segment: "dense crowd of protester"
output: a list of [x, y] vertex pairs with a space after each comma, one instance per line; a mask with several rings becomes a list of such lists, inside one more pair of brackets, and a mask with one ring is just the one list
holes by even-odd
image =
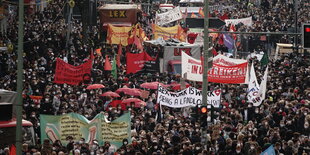
[[[201, 127], [196, 108], [186, 109], [175, 109], [163, 107], [163, 119], [157, 120], [158, 106], [156, 102], [156, 90], [151, 90], [148, 98], [144, 100], [147, 106], [139, 108], [129, 106], [123, 109], [119, 106], [113, 107], [109, 105], [113, 98], [99, 96], [106, 91], [113, 91], [124, 86], [131, 88], [140, 88], [141, 83], [157, 81], [167, 84], [174, 82], [180, 82], [180, 76], [165, 73], [131, 74], [126, 75], [125, 58], [122, 59], [117, 78], [113, 78], [110, 72], [104, 70], [104, 55], [112, 55], [117, 52], [117, 46], [103, 44], [100, 35], [99, 26], [94, 26], [90, 36], [91, 43], [84, 44], [81, 34], [82, 30], [81, 21], [73, 19], [73, 26], [70, 43], [70, 50], [66, 50], [66, 37], [67, 25], [62, 13], [65, 1], [59, 0], [52, 0], [43, 11], [39, 11], [25, 17], [24, 54], [24, 89], [23, 94], [27, 95], [23, 104], [23, 119], [31, 121], [34, 126], [38, 144], [34, 146], [24, 143], [22, 149], [24, 155], [43, 155], [62, 154], [87, 155], [133, 154], [162, 155], [181, 154], [185, 155], [212, 154], [232, 155], [243, 154], [259, 154], [270, 146], [274, 146], [276, 154], [290, 155], [294, 154], [303, 155], [310, 154], [310, 108], [310, 58], [308, 54], [293, 53], [279, 56], [276, 60], [268, 62], [269, 69], [266, 99], [258, 108], [247, 102], [247, 85], [210, 84], [210, 89], [221, 88], [222, 92], [221, 108], [214, 112], [212, 123], [208, 120], [207, 149], [202, 142]], [[107, 142], [101, 147], [95, 141], [91, 144], [85, 143], [85, 139], [73, 140], [67, 145], [63, 145], [60, 141], [53, 142], [46, 140], [40, 145], [40, 114], [62, 115], [71, 112], [79, 113], [90, 120], [99, 113], [104, 113], [108, 120], [114, 120], [126, 112], [131, 113], [131, 126], [132, 144], [125, 143], [121, 148], [115, 149]], [[251, 28], [240, 24], [235, 27], [240, 31], [288, 31], [294, 24], [294, 6], [292, 0], [279, 0], [247, 1], [239, 0], [234, 10], [225, 10], [210, 13], [214, 16], [226, 13], [229, 18], [239, 18], [252, 16], [254, 24]], [[76, 86], [52, 83], [55, 70], [55, 58], [61, 58], [73, 65], [80, 65], [88, 58], [91, 49], [102, 48], [103, 57], [95, 53], [91, 77], [91, 83], [99, 83], [105, 85], [105, 88], [98, 90], [86, 90], [87, 85], [83, 84]], [[0, 51], [0, 88], [16, 91], [16, 65], [17, 53], [15, 48], [13, 51]], [[0, 46], [6, 46], [11, 43], [17, 44], [17, 15], [6, 17], [9, 25], [6, 34], [2, 33], [0, 37]], [[303, 22], [309, 22], [309, 3], [301, 1], [303, 5], [299, 6], [298, 26]], [[254, 63], [259, 82], [265, 69], [256, 58], [250, 58], [249, 62]], [[154, 16], [142, 16], [141, 21], [148, 37], [151, 36], [150, 21]], [[286, 35], [281, 38], [275, 36], [273, 41], [288, 43], [290, 38]], [[39, 104], [35, 104], [28, 95], [43, 96]], [[222, 1], [223, 5], [233, 5], [235, 1]], [[120, 94], [121, 97], [113, 99], [123, 100], [131, 96]], [[254, 51], [262, 50], [263, 45], [253, 46]], [[2, 152], [4, 154], [9, 149], [5, 148]], [[197, 88], [202, 86], [198, 83]]]

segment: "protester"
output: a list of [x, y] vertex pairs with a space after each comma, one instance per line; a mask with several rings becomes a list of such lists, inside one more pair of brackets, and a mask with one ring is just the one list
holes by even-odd
[[[215, 111], [212, 124], [208, 116], [207, 137], [207, 149], [202, 141], [201, 126], [196, 108], [191, 108], [186, 112], [180, 109], [175, 109], [163, 106], [160, 111], [156, 99], [157, 90], [151, 90], [147, 98], [143, 99], [146, 103], [145, 107], [135, 107], [131, 105], [123, 107], [119, 106], [112, 106], [113, 100], [122, 100], [132, 97], [121, 92], [119, 98], [104, 97], [100, 96], [103, 92], [114, 91], [125, 86], [131, 88], [140, 88], [141, 83], [157, 81], [166, 84], [181, 81], [180, 76], [164, 73], [134, 74], [126, 74], [125, 58], [121, 58], [121, 65], [118, 69], [117, 79], [113, 78], [110, 71], [104, 71], [105, 55], [113, 56], [117, 51], [117, 46], [105, 44], [100, 39], [100, 26], [93, 26], [93, 34], [89, 35], [91, 44], [83, 42], [81, 21], [77, 19], [72, 20], [72, 31], [69, 51], [65, 44], [67, 27], [62, 13], [65, 1], [59, 0], [52, 0], [43, 11], [25, 16], [24, 55], [24, 88], [23, 93], [27, 96], [24, 100], [23, 107], [23, 118], [32, 122], [37, 136], [37, 146], [23, 144], [23, 154], [59, 154], [90, 155], [113, 154], [167, 154], [185, 155], [212, 154], [230, 155], [239, 154], [259, 154], [273, 144], [276, 154], [301, 154], [310, 154], [310, 108], [310, 57], [305, 53], [293, 53], [282, 55], [275, 60], [268, 63], [269, 71], [266, 98], [260, 106], [256, 107], [246, 101], [247, 85], [220, 84], [210, 83], [210, 87], [216, 88], [221, 87], [222, 91], [221, 107]], [[131, 114], [131, 126], [132, 144], [125, 140], [120, 148], [116, 148], [108, 142], [101, 146], [95, 140], [90, 143], [86, 143], [84, 138], [75, 140], [71, 137], [66, 138], [70, 141], [66, 146], [59, 141], [43, 140], [43, 144], [40, 144], [40, 114], [63, 115], [72, 112], [80, 114], [90, 120], [100, 113], [104, 114], [108, 121], [112, 121], [128, 112]], [[257, 1], [235, 1], [225, 0], [223, 6], [238, 3], [233, 10], [223, 10], [211, 12], [211, 16], [217, 17], [225, 14], [230, 18], [240, 18], [252, 16], [254, 23], [252, 27], [246, 26], [241, 24], [236, 26], [237, 31], [247, 31], [251, 32], [264, 31], [288, 31], [294, 23], [294, 15], [293, 1], [262, 1], [260, 5]], [[72, 65], [78, 66], [91, 58], [90, 51], [101, 47], [102, 56], [95, 52], [90, 78], [90, 84], [101, 83], [106, 87], [98, 90], [88, 90], [85, 82], [79, 85], [55, 84], [54, 79], [56, 58], [60, 58]], [[0, 88], [16, 91], [16, 48], [11, 52], [0, 52], [0, 63], [1, 71]], [[17, 43], [17, 16], [13, 15], [6, 18], [10, 26], [5, 34], [4, 30], [0, 36], [3, 46], [12, 43]], [[309, 3], [304, 2], [299, 7], [298, 25], [310, 19], [309, 11], [310, 7]], [[152, 36], [150, 22], [156, 18], [154, 13], [146, 17], [141, 17], [141, 23], [148, 37]], [[249, 62], [254, 64], [259, 83], [261, 82], [266, 66], [262, 66], [256, 58], [250, 58]], [[260, 42], [250, 47], [250, 52], [261, 51], [267, 52], [264, 43]], [[271, 42], [289, 42], [290, 38], [286, 36], [272, 38]], [[227, 48], [215, 42], [216, 51], [227, 52]], [[158, 48], [149, 47], [153, 57], [162, 52]], [[30, 99], [30, 95], [43, 96], [41, 100], [37, 103]], [[0, 154], [7, 154], [9, 147], [1, 149]], [[196, 88], [201, 88], [201, 84], [196, 84]], [[256, 36], [252, 36], [255, 43]], [[134, 48], [133, 53], [139, 51]], [[161, 110], [162, 117], [158, 114]], [[193, 85], [191, 81], [187, 82]]]

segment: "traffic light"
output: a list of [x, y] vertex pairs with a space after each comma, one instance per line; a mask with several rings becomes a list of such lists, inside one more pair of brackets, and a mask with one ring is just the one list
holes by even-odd
[[310, 23], [305, 23], [304, 25], [303, 23], [302, 29], [303, 27], [302, 31], [303, 29], [302, 34], [302, 41], [304, 49], [310, 49]]
[[207, 127], [207, 122], [208, 114], [208, 110], [207, 106], [202, 106], [199, 108], [200, 120], [201, 127]]
[[208, 111], [207, 106], [203, 106], [200, 108], [201, 114], [207, 114]]

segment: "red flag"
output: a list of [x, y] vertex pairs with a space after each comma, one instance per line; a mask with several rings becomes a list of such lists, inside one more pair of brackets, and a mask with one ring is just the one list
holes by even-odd
[[193, 14], [195, 13], [193, 12], [192, 11], [191, 18], [197, 18], [197, 15]]
[[120, 66], [120, 61], [122, 53], [122, 46], [123, 45], [119, 44], [118, 48], [117, 59], [116, 57], [117, 65], [119, 68]]
[[225, 13], [219, 18], [224, 21], [226, 19], [228, 19], [228, 15]]
[[215, 56], [219, 55], [218, 54], [216, 50], [214, 49], [216, 48], [212, 48], [212, 54]]
[[135, 43], [134, 42], [134, 41], [136, 34], [136, 30], [137, 32], [136, 26], [133, 26], [131, 31], [129, 32], [132, 34], [129, 34], [128, 41], [128, 45], [131, 44]]
[[106, 55], [104, 67], [104, 70], [111, 71], [112, 70], [112, 66], [110, 61], [107, 55]]
[[198, 33], [189, 33], [187, 36], [188, 43], [193, 44], [195, 41], [198, 35]]
[[140, 40], [137, 36], [134, 36], [134, 43], [137, 47], [137, 49], [141, 49], [139, 50], [143, 51], [143, 46]]
[[[235, 26], [232, 24], [231, 23], [229, 31], [232, 32], [236, 32]], [[236, 34], [232, 34], [233, 39], [236, 40], [237, 39], [237, 35]]]
[[15, 145], [11, 145], [10, 150], [10, 154], [8, 155], [16, 155], [16, 149]]
[[202, 16], [200, 17], [204, 17], [204, 13], [202, 8], [199, 9], [199, 14]]
[[149, 56], [146, 52], [138, 53], [133, 53], [127, 52], [126, 55], [127, 64], [126, 67], [126, 74], [133, 73], [135, 73], [139, 71], [144, 67], [145, 61], [149, 61], [154, 59], [153, 58]]
[[224, 45], [223, 34], [221, 34], [219, 35], [218, 44], [223, 45]]

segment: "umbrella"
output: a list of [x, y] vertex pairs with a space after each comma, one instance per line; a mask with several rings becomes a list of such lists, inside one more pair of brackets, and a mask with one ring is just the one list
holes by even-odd
[[133, 88], [135, 89], [129, 88], [120, 88], [115, 91], [118, 93], [123, 92], [125, 94], [133, 96], [140, 96], [141, 94], [141, 90], [137, 89]]
[[110, 91], [104, 93], [100, 96], [105, 96], [116, 97], [120, 97], [120, 95], [114, 92]]
[[159, 84], [165, 87], [167, 87], [167, 86], [159, 82], [147, 82], [142, 84], [141, 83], [140, 87], [150, 89], [158, 89], [158, 86]]
[[98, 89], [106, 87], [105, 86], [101, 84], [93, 84], [86, 87], [88, 88], [85, 88], [90, 90], [91, 89]]
[[[171, 86], [173, 90], [180, 90], [181, 88], [181, 84], [175, 83], [177, 84], [170, 84], [170, 86]], [[185, 83], [186, 88], [190, 87], [191, 85], [187, 83]]]
[[146, 106], [146, 103], [143, 101], [137, 98], [129, 98], [122, 101], [122, 103], [124, 103], [128, 105], [131, 103], [134, 103], [135, 104], [135, 108], [136, 107]]

